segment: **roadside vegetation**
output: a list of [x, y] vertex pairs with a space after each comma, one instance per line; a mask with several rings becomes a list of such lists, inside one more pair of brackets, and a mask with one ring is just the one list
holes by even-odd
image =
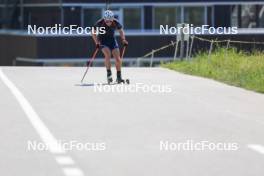
[[260, 52], [254, 52], [249, 54], [244, 52], [237, 52], [236, 49], [231, 49], [227, 50], [223, 48], [216, 49], [209, 57], [208, 53], [201, 53], [195, 56], [192, 60], [186, 61], [177, 61], [161, 65], [166, 68], [167, 68], [187, 74], [195, 75], [203, 77], [209, 78], [223, 82], [231, 85], [240, 87], [262, 93], [264, 93], [264, 53]]

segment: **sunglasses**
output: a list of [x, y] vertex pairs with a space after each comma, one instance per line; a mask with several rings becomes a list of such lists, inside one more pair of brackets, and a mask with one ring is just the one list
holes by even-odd
[[105, 23], [112, 23], [114, 21], [109, 20], [105, 20]]

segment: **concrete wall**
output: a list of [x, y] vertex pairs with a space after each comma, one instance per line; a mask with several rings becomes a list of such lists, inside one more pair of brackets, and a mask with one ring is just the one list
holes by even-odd
[[[91, 37], [81, 36], [57, 36], [53, 37], [37, 36], [17, 35], [11, 34], [7, 35], [1, 34], [0, 37], [0, 65], [12, 65], [13, 62], [17, 57], [34, 58], [36, 59], [47, 58], [89, 58], [94, 50], [94, 44]], [[175, 36], [156, 36], [128, 36], [129, 46], [127, 50], [126, 57], [140, 57], [153, 50], [151, 49], [156, 49], [168, 44], [172, 41], [175, 41]], [[221, 36], [200, 36], [208, 39], [216, 39], [221, 40], [226, 39], [250, 41], [264, 41], [264, 35], [255, 35], [250, 34], [250, 35]], [[209, 50], [209, 43], [201, 41], [195, 40], [194, 45], [193, 53], [202, 50]], [[253, 49], [257, 49], [264, 50], [264, 45], [242, 44], [239, 43], [235, 45], [231, 45], [249, 51]], [[174, 53], [174, 49], [172, 47], [162, 51], [155, 55], [157, 57], [172, 57]], [[97, 57], [103, 57], [101, 53]]]

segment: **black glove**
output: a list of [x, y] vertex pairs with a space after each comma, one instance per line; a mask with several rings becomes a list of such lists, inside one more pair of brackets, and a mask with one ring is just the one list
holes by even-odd
[[128, 46], [128, 41], [124, 39], [123, 41], [122, 39], [122, 43], [124, 46]]

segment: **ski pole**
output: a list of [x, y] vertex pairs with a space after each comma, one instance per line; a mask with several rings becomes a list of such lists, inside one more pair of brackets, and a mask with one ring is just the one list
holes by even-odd
[[82, 78], [81, 83], [83, 83], [83, 81], [89, 69], [89, 68], [91, 65], [97, 54], [99, 50], [99, 48], [96, 48], [96, 49], [93, 54], [91, 59], [89, 61], [87, 65], [86, 71], [85, 72]]
[[121, 55], [121, 56], [122, 61], [126, 50], [126, 48], [128, 46], [125, 45], [122, 50]]

